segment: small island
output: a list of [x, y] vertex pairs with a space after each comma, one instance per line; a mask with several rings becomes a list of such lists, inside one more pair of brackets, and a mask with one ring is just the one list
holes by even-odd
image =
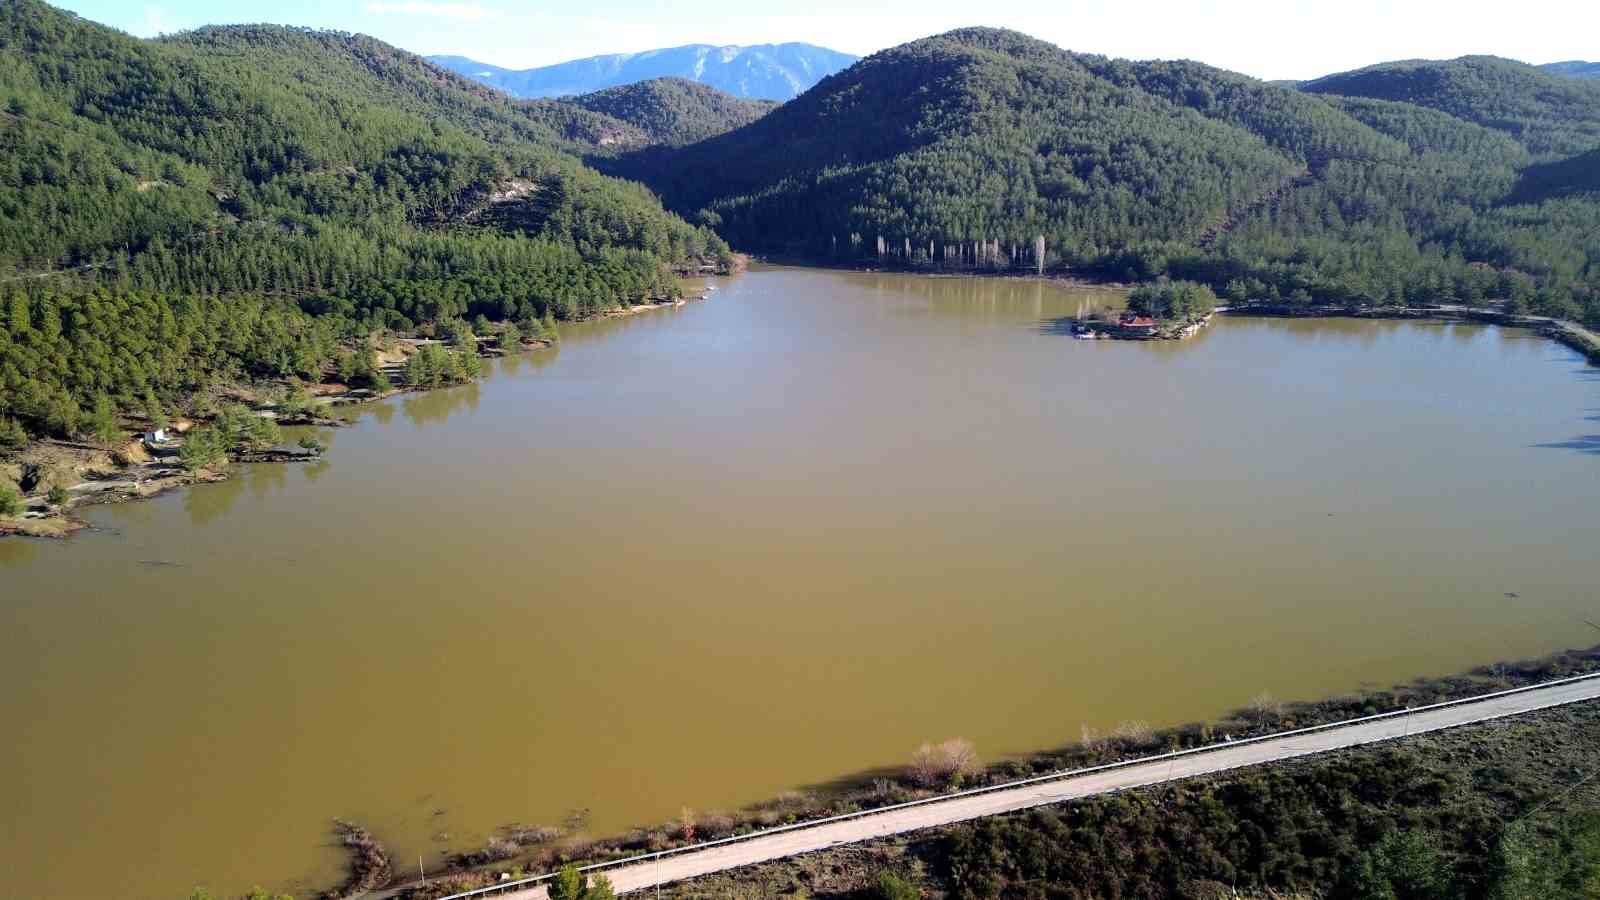
[[1181, 340], [1192, 336], [1209, 324], [1217, 308], [1217, 297], [1209, 286], [1193, 282], [1164, 280], [1135, 288], [1129, 295], [1127, 307], [1113, 319], [1110, 312], [1099, 312], [1075, 321], [1073, 330], [1074, 336], [1083, 339], [1150, 340]]

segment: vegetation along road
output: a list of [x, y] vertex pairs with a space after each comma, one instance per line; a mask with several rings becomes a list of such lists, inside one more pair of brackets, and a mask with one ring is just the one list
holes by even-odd
[[[1600, 698], [1600, 676], [1590, 675], [1469, 699], [1155, 757], [966, 792], [766, 832], [663, 853], [603, 869], [618, 894], [856, 842], [1087, 797], [1378, 742]], [[495, 896], [528, 900], [547, 897], [542, 878], [474, 890], [454, 897]]]

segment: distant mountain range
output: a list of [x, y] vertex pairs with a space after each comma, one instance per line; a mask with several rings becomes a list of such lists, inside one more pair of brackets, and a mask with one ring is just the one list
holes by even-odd
[[520, 71], [502, 68], [458, 56], [431, 56], [429, 61], [517, 97], [542, 98], [584, 94], [661, 77], [676, 77], [698, 82], [737, 97], [782, 101], [793, 99], [825, 77], [849, 67], [858, 57], [801, 42], [747, 46], [692, 45], [637, 53], [598, 56]]
[[1553, 74], [1582, 79], [1593, 79], [1600, 80], [1600, 62], [1574, 61], [1561, 62], [1546, 64], [1539, 67]]

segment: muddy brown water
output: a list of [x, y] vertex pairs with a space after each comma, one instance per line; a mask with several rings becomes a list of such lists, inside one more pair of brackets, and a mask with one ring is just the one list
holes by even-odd
[[505, 822], [552, 822], [587, 807], [597, 832], [745, 803], [866, 768], [900, 763], [922, 741], [966, 735], [987, 759], [1065, 743], [1128, 719], [1161, 725], [1217, 715], [1262, 692], [1305, 699], [1594, 642], [1580, 619], [1600, 617], [1600, 457], [1593, 452], [1600, 382], [1573, 352], [1519, 331], [1476, 326], [1339, 320], [1226, 319], [1187, 344], [1076, 342], [1055, 322], [1112, 296], [1032, 282], [762, 269], [728, 281], [705, 303], [567, 329], [561, 348], [506, 361], [483, 384], [391, 401], [362, 411], [317, 466], [251, 466], [230, 482], [90, 513], [99, 530], [62, 544], [0, 540], [0, 864], [7, 896], [168, 898], [261, 885], [306, 893], [339, 877], [326, 826], [334, 815], [368, 822], [407, 868], [474, 845]]

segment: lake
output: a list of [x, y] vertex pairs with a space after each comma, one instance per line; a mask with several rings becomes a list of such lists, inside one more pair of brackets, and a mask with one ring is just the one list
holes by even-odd
[[335, 815], [368, 823], [404, 867], [474, 846], [505, 822], [553, 822], [586, 807], [598, 833], [749, 802], [874, 766], [901, 764], [921, 742], [965, 735], [987, 760], [1075, 741], [1081, 729], [1140, 719], [1157, 726], [1219, 715], [1259, 694], [1312, 698], [1596, 642], [1580, 619], [1600, 617], [1600, 459], [1582, 438], [1600, 429], [1600, 377], [1572, 351], [1515, 329], [1406, 322], [1226, 318], [1185, 344], [1073, 341], [1056, 320], [1118, 297], [1029, 280], [952, 279], [764, 268], [726, 280], [706, 303], [565, 328], [561, 347], [503, 361], [484, 383], [368, 406], [313, 466], [248, 466], [234, 480], [88, 513], [99, 530], [63, 543], [0, 540], [0, 870], [13, 897], [183, 898], [196, 885], [237, 893], [255, 884], [307, 894], [342, 874], [327, 828]]

